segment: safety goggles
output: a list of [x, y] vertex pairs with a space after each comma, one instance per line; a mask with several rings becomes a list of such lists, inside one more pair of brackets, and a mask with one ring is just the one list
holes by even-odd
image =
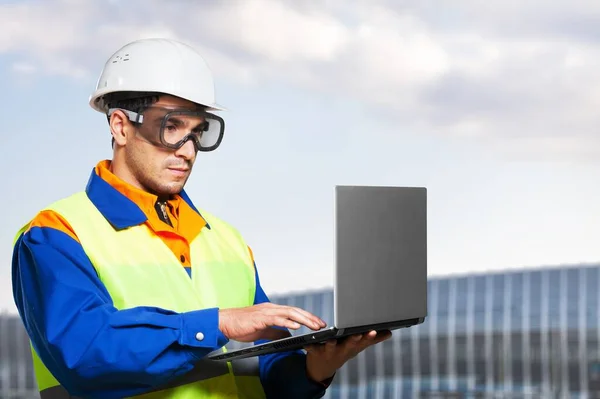
[[112, 108], [108, 110], [108, 116], [112, 115], [116, 110], [120, 110], [126, 114], [130, 121], [137, 125], [139, 134], [147, 141], [154, 145], [174, 150], [181, 148], [187, 141], [193, 140], [197, 151], [207, 152], [215, 150], [221, 143], [224, 132], [224, 120], [218, 116], [202, 110], [173, 109], [155, 106], [150, 106], [141, 111], [137, 112], [120, 108]]

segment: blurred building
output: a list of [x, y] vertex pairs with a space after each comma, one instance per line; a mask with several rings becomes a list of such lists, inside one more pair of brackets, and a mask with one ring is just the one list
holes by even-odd
[[39, 394], [36, 389], [31, 358], [29, 342], [21, 321], [17, 316], [5, 314], [0, 314], [0, 399], [16, 399], [39, 398]]
[[[423, 325], [395, 332], [392, 339], [368, 350], [349, 362], [336, 376], [334, 385], [328, 391], [327, 398], [592, 398], [600, 398], [600, 289], [600, 265], [579, 265], [543, 269], [469, 275], [429, 279], [429, 316]], [[28, 344], [19, 319], [6, 316], [0, 318], [0, 398], [26, 398], [34, 387]], [[274, 302], [297, 306], [313, 312], [333, 324], [333, 296], [330, 290], [285, 295], [271, 298]]]

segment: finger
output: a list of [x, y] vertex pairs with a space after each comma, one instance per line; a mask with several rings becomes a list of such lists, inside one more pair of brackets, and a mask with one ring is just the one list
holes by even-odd
[[372, 345], [376, 342], [377, 335], [377, 331], [372, 330], [365, 334], [359, 343], [358, 348], [359, 346], [359, 351], [361, 351]]
[[290, 329], [297, 330], [301, 328], [302, 327], [301, 323], [299, 323], [286, 317], [278, 316], [274, 316], [270, 318], [269, 323], [270, 325], [288, 328]]
[[362, 349], [363, 343], [369, 339], [366, 338], [367, 334], [353, 334], [355, 335], [348, 336], [345, 340], [341, 346], [340, 351], [341, 355], [348, 359], [349, 359], [357, 355]]
[[378, 332], [374, 330], [371, 330], [363, 335], [363, 337], [361, 340], [361, 344], [370, 343], [371, 343], [375, 340], [378, 335]]
[[289, 310], [293, 312], [299, 316], [309, 320], [312, 321], [317, 329], [325, 327], [327, 324], [322, 319], [311, 313], [303, 309], [296, 307], [288, 307]]
[[381, 331], [379, 332], [375, 331], [371, 331], [360, 341], [358, 351], [361, 352], [367, 348], [374, 345], [384, 341], [391, 337], [391, 331]]
[[370, 333], [369, 340], [370, 342], [367, 344], [372, 345], [377, 344], [382, 342], [392, 337], [392, 332], [388, 330], [385, 330], [381, 331], [373, 331]]
[[376, 343], [379, 343], [389, 339], [392, 337], [392, 331], [386, 330], [382, 331], [377, 332]]
[[310, 313], [306, 312], [301, 309], [290, 306], [276, 305], [270, 306], [272, 307], [267, 307], [264, 311], [264, 313], [272, 317], [276, 316], [280, 317], [284, 317], [306, 326], [312, 329], [319, 329], [320, 325], [318, 322], [318, 318], [312, 322], [310, 317], [314, 317]]
[[326, 325], [325, 321], [313, 314], [301, 308], [292, 306], [281, 305], [280, 308], [284, 310], [296, 312], [296, 313], [301, 315], [306, 318], [315, 322], [323, 327], [327, 326]]
[[283, 312], [282, 316], [285, 316], [294, 321], [314, 330], [320, 330], [323, 326], [319, 318], [308, 313], [302, 310], [297, 308], [290, 307], [281, 309], [281, 312]]

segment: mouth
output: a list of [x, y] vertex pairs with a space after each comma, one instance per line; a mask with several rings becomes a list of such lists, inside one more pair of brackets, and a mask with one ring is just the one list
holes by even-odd
[[187, 168], [168, 168], [169, 171], [174, 174], [178, 176], [182, 176], [186, 175], [189, 171], [189, 169]]

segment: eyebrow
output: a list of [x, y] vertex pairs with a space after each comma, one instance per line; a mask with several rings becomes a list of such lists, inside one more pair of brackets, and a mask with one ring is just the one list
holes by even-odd
[[[175, 124], [182, 125], [185, 123], [180, 119], [176, 117], [170, 117], [169, 120], [174, 122]], [[202, 126], [208, 122], [205, 120], [195, 125], [193, 128], [194, 129], [198, 128]]]

